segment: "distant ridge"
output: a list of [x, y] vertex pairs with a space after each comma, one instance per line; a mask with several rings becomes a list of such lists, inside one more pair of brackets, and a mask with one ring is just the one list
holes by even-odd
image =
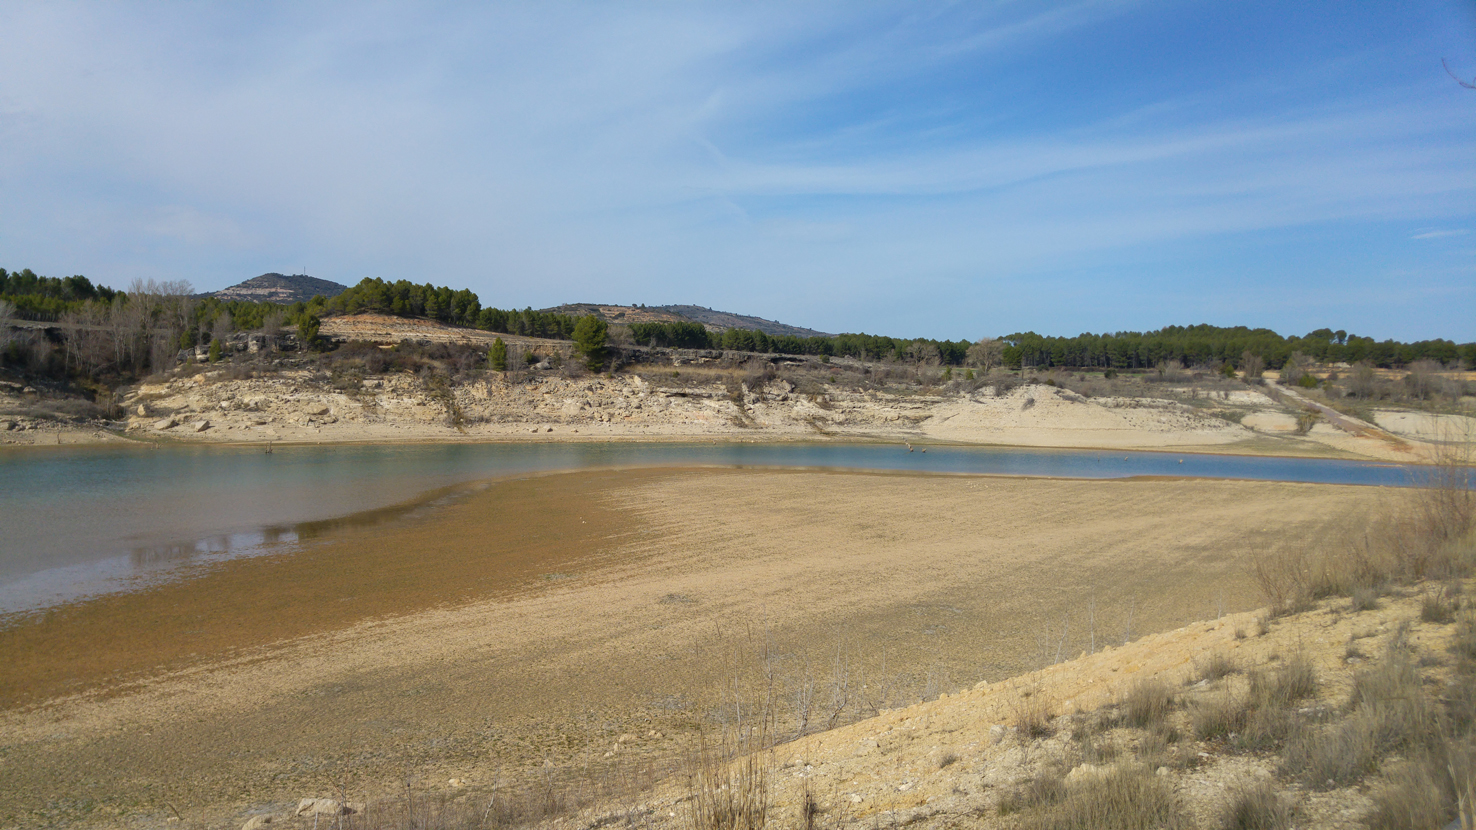
[[305, 275], [288, 275], [272, 272], [249, 279], [210, 295], [221, 299], [242, 300], [257, 302], [265, 301], [282, 304], [305, 302], [318, 294], [330, 299], [348, 289], [346, 285]]
[[771, 336], [820, 337], [831, 337], [831, 334], [757, 317], [724, 312], [693, 305], [667, 305], [655, 309], [681, 316], [708, 326], [722, 329], [735, 328], [761, 331]]
[[831, 335], [811, 329], [789, 325], [768, 319], [719, 311], [694, 305], [629, 306], [583, 303], [573, 303], [545, 309], [540, 311], [577, 316], [594, 315], [612, 323], [665, 322], [697, 322], [712, 330], [742, 329], [760, 331], [770, 336], [827, 337]]

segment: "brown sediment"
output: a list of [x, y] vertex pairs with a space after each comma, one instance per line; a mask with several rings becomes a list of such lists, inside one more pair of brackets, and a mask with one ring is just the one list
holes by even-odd
[[[616, 483], [633, 484], [662, 473], [639, 470], [566, 476], [537, 476], [505, 481], [456, 497], [447, 490], [413, 503], [298, 527], [304, 543], [283, 553], [221, 562], [166, 584], [59, 606], [0, 630], [0, 708], [8, 708], [61, 694], [75, 693], [242, 650], [348, 626], [366, 620], [503, 594], [588, 566], [629, 531], [630, 518], [598, 497]], [[405, 515], [446, 495], [452, 500], [415, 518]]]

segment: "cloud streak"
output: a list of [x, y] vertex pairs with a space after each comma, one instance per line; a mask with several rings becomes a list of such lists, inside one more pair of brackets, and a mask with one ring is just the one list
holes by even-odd
[[[1148, 63], [1166, 25], [1185, 38], [1227, 38], [1191, 4], [1090, 2], [1035, 6], [783, 4], [672, 7], [554, 4], [521, 7], [269, 6], [23, 5], [0, 8], [0, 29], [20, 34], [0, 56], [0, 188], [26, 197], [0, 207], [0, 249], [23, 265], [120, 283], [140, 274], [219, 287], [263, 271], [306, 264], [314, 274], [347, 282], [374, 275], [473, 286], [489, 304], [539, 306], [574, 300], [695, 301], [827, 328], [959, 336], [1029, 327], [1056, 332], [1173, 323], [1214, 304], [1222, 283], [1235, 272], [1292, 275], [1270, 252], [1304, 264], [1301, 279], [1314, 288], [1329, 279], [1333, 260], [1306, 268], [1330, 236], [1369, 249], [1344, 279], [1374, 284], [1397, 268], [1430, 273], [1431, 290], [1445, 290], [1456, 265], [1439, 243], [1471, 220], [1476, 173], [1466, 148], [1471, 100], [1410, 75], [1324, 87], [1325, 67], [1349, 65], [1349, 51], [1317, 40], [1316, 21], [1282, 21], [1321, 51], [1310, 64], [1246, 54], [1235, 82], [1167, 76]], [[1179, 299], [1144, 313], [1123, 299], [1164, 267], [1182, 270]], [[1072, 286], [1086, 272], [1116, 274], [1109, 288], [1079, 302], [1058, 290], [1047, 305], [1017, 285]], [[1429, 46], [1429, 33], [1415, 30], [1377, 47], [1399, 58]], [[1298, 327], [1317, 308], [1309, 301], [1259, 322]], [[956, 296], [942, 311], [894, 286], [909, 285], [919, 297]], [[1400, 332], [1447, 321], [1408, 318]], [[1385, 20], [1352, 21], [1374, 32]]]

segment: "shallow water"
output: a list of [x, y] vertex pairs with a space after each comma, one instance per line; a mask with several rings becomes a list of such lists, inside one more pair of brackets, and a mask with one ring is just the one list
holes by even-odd
[[1091, 478], [1147, 476], [1205, 477], [1407, 487], [1415, 479], [1409, 467], [1363, 462], [1193, 454], [938, 446], [911, 452], [899, 445], [853, 444], [538, 443], [534, 444], [477, 444], [310, 446], [279, 447], [268, 455], [260, 447], [132, 446], [0, 453], [0, 614], [28, 611], [93, 594], [133, 587], [178, 574], [184, 568], [225, 557], [251, 555], [297, 541], [300, 528], [306, 524], [399, 504], [440, 487], [528, 472], [634, 466], [777, 466]]

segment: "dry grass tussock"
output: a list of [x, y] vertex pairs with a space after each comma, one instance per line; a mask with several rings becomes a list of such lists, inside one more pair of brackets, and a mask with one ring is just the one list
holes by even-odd
[[1353, 612], [1377, 607], [1379, 594], [1395, 585], [1407, 585], [1426, 580], [1448, 580], [1476, 574], [1476, 540], [1472, 534], [1476, 521], [1476, 476], [1470, 443], [1443, 445], [1436, 463], [1418, 470], [1411, 489], [1398, 497], [1383, 516], [1371, 518], [1364, 527], [1351, 529], [1341, 538], [1331, 539], [1316, 548], [1293, 546], [1252, 554], [1250, 572], [1274, 616], [1304, 610], [1317, 600], [1335, 596], [1349, 597]]

